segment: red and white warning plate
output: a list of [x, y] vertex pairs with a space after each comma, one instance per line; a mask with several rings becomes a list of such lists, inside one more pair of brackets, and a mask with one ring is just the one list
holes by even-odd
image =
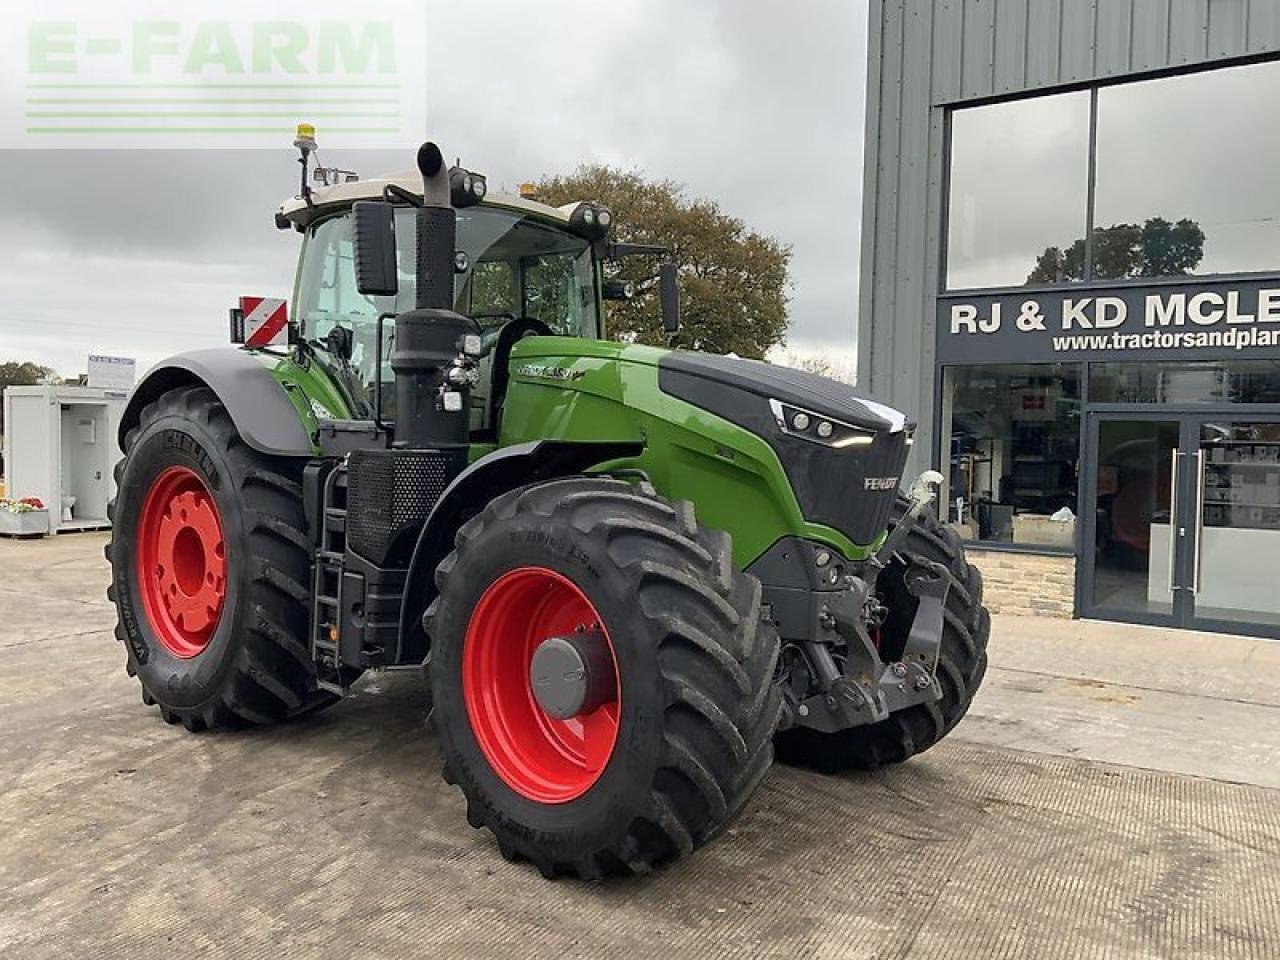
[[239, 299], [240, 308], [243, 318], [243, 328], [244, 344], [249, 347], [288, 346], [288, 322], [287, 301], [282, 299], [245, 296]]

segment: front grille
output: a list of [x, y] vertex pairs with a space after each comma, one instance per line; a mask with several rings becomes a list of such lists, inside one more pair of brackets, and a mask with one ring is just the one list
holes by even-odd
[[406, 566], [416, 539], [416, 535], [448, 485], [466, 465], [465, 449], [451, 450], [359, 450], [351, 453], [348, 462], [348, 545], [351, 550], [379, 566]]
[[837, 528], [857, 544], [867, 546], [874, 542], [886, 528], [896, 498], [908, 452], [905, 431], [877, 434], [870, 446], [841, 449], [826, 448], [806, 441], [780, 438], [775, 444], [797, 497], [807, 520]]

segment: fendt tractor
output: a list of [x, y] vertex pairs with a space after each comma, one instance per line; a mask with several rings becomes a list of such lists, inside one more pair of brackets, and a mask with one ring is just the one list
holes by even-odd
[[284, 721], [335, 703], [369, 670], [412, 669], [425, 674], [444, 777], [464, 793], [469, 823], [491, 830], [504, 857], [530, 861], [546, 876], [641, 872], [692, 852], [735, 820], [777, 757], [830, 772], [901, 762], [939, 742], [963, 716], [984, 674], [989, 624], [979, 575], [929, 506], [942, 476], [928, 472], [899, 492], [915, 429], [905, 416], [830, 379], [757, 361], [605, 339], [605, 301], [632, 294], [609, 262], [634, 256], [670, 336], [679, 331], [678, 270], [663, 248], [612, 241], [612, 211], [589, 200], [553, 208], [526, 196], [491, 195], [483, 175], [447, 163], [434, 143], [420, 147], [415, 174], [370, 180], [317, 164], [313, 130], [299, 128], [302, 191], [276, 213], [276, 225], [303, 235], [291, 309], [247, 297], [232, 314], [233, 346], [182, 353], [156, 366], [136, 388], [124, 412], [109, 558], [119, 637], [145, 703], [191, 731]]

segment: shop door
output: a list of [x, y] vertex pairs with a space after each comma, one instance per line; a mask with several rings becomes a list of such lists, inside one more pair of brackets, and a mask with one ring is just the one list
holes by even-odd
[[1185, 625], [1200, 629], [1280, 635], [1280, 419], [1236, 416], [1232, 417], [1196, 417], [1189, 422], [1187, 452], [1189, 500], [1183, 522], [1188, 525], [1189, 554], [1183, 582]]
[[1199, 629], [1280, 635], [1280, 418], [1170, 414], [1092, 414], [1089, 422], [1086, 490], [1082, 544], [1082, 612], [1089, 617]]
[[1181, 614], [1179, 572], [1185, 551], [1184, 537], [1177, 537], [1170, 518], [1178, 512], [1183, 483], [1181, 439], [1184, 423], [1177, 415], [1130, 415], [1090, 414], [1086, 463], [1092, 465], [1085, 479], [1085, 495], [1081, 514], [1082, 612], [1089, 617], [1174, 626]]

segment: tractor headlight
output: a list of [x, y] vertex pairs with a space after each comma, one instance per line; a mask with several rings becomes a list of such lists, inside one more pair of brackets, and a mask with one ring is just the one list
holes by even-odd
[[769, 403], [778, 428], [787, 435], [837, 449], [866, 446], [874, 442], [875, 434], [814, 412], [802, 409], [772, 398]]
[[483, 175], [472, 172], [456, 166], [450, 169], [449, 177], [451, 197], [451, 202], [455, 208], [463, 208], [477, 204], [483, 199], [487, 192], [487, 182]]

